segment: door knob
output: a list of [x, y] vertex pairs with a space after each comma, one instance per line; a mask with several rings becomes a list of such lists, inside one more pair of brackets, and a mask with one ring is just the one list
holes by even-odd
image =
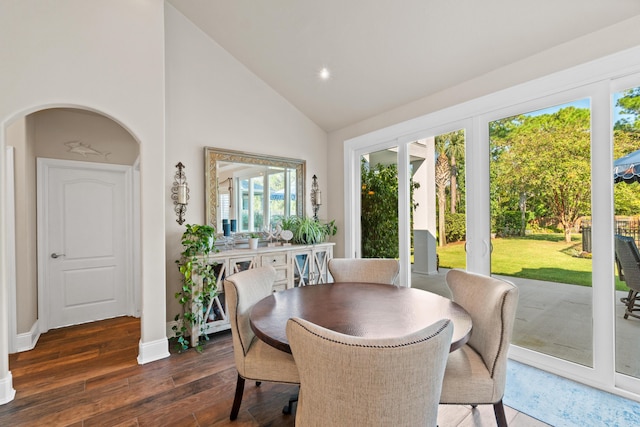
[[53, 253], [50, 255], [52, 256], [50, 257], [55, 259], [62, 256], [65, 256], [65, 254], [59, 254]]

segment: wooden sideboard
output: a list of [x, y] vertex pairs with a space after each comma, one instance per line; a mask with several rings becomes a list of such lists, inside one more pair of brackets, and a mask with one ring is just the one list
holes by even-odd
[[[198, 324], [194, 325], [191, 332], [191, 345], [195, 346], [200, 335], [212, 333], [230, 328], [224, 299], [223, 282], [226, 277], [241, 271], [257, 267], [270, 265], [275, 268], [277, 275], [273, 288], [274, 293], [289, 288], [329, 282], [328, 262], [333, 256], [333, 249], [334, 243], [322, 243], [314, 245], [298, 245], [263, 247], [253, 250], [243, 247], [218, 252], [207, 257], [208, 262], [213, 265], [216, 273], [216, 282], [220, 293], [211, 302], [207, 308], [203, 317], [206, 321], [204, 325]], [[194, 276], [194, 282], [199, 283], [198, 278]]]

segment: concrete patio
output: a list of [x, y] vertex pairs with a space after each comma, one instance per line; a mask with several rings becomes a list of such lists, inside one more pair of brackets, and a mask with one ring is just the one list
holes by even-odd
[[[518, 286], [520, 295], [512, 343], [516, 345], [588, 366], [592, 366], [592, 288], [580, 286], [511, 277], [503, 277]], [[623, 319], [624, 307], [619, 298], [627, 296], [627, 292], [617, 292], [616, 303], [616, 371], [640, 379], [640, 359], [638, 359], [638, 345], [636, 339], [640, 333], [640, 319], [633, 318]], [[452, 296], [445, 282], [446, 269], [441, 269], [438, 274], [432, 275], [412, 274], [412, 287], [427, 290], [448, 297]]]

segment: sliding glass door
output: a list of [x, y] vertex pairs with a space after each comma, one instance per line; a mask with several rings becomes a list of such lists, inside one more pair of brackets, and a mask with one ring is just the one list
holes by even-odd
[[[614, 302], [615, 324], [615, 372], [640, 379], [640, 360], [638, 356], [638, 347], [636, 338], [640, 335], [640, 311], [633, 311], [636, 304], [633, 300], [640, 281], [640, 266], [632, 261], [630, 265], [620, 263], [620, 258], [633, 257], [633, 247], [637, 248], [640, 242], [640, 85], [616, 91], [612, 97], [614, 123], [613, 127], [614, 189], [614, 232], [616, 236], [616, 255], [615, 285], [616, 293]], [[625, 239], [630, 239], [633, 243], [623, 243]], [[622, 265], [627, 265], [626, 269], [619, 270]], [[628, 297], [632, 298], [630, 306]], [[627, 306], [632, 308], [628, 311]]]
[[591, 202], [590, 107], [589, 98], [503, 118], [489, 123], [490, 148], [491, 240], [491, 273], [512, 280], [520, 288], [520, 298], [512, 343], [522, 347], [587, 366], [593, 367], [591, 251]]
[[[533, 82], [346, 141], [348, 194], [345, 200], [347, 253], [360, 254], [351, 244], [351, 229], [364, 226], [359, 205], [369, 187], [359, 178], [364, 158], [368, 164], [367, 173], [374, 170], [372, 158], [384, 154], [393, 159], [385, 164], [397, 165], [397, 198], [398, 210], [391, 210], [398, 237], [388, 240], [399, 247], [400, 259], [412, 287], [419, 276], [443, 283], [437, 272], [450, 267], [501, 277], [517, 284], [520, 294], [510, 354], [511, 358], [614, 393], [640, 395], [640, 364], [637, 360], [636, 337], [640, 331], [640, 311], [625, 312], [632, 285], [623, 276], [640, 272], [620, 273], [615, 262], [615, 235], [623, 236], [638, 246], [640, 235], [640, 163], [626, 163], [614, 170], [624, 158], [640, 151], [640, 62], [634, 70], [619, 71], [619, 62], [606, 60], [598, 67], [586, 67], [579, 82], [570, 86], [574, 74]], [[438, 150], [439, 140], [452, 142], [458, 131], [463, 128], [464, 158], [455, 157], [455, 166], [448, 151]], [[464, 229], [459, 243], [450, 238], [457, 227], [451, 224], [452, 214], [464, 214]], [[402, 250], [408, 250], [413, 263], [404, 264]], [[361, 244], [360, 235], [353, 233], [355, 243]], [[433, 247], [437, 253], [434, 272]], [[604, 75], [601, 67], [610, 67]]]

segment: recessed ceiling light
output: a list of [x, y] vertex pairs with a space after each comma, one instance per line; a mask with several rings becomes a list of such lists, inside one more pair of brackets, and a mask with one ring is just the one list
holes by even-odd
[[328, 68], [324, 67], [320, 70], [319, 75], [320, 79], [323, 80], [327, 80], [330, 78], [331, 74]]

